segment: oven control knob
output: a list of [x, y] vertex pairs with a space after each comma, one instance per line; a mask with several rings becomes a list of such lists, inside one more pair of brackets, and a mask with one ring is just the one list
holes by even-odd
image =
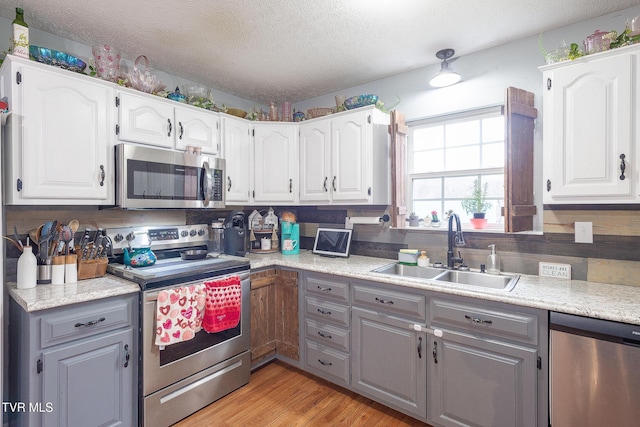
[[196, 231], [192, 229], [189, 233], [190, 236], [193, 237], [195, 236], [197, 232]]
[[122, 234], [118, 233], [114, 236], [114, 241], [118, 243], [122, 241], [124, 238]]
[[189, 232], [188, 234], [188, 231], [184, 230], [181, 233], [181, 237], [183, 237], [183, 238], [188, 236]]
[[203, 236], [205, 233], [204, 229], [201, 229], [197, 232], [198, 236]]

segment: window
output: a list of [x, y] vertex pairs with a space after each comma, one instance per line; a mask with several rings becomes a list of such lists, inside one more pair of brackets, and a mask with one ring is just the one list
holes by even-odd
[[482, 190], [486, 189], [486, 199], [491, 204], [486, 213], [488, 223], [486, 228], [496, 230], [504, 230], [501, 209], [504, 205], [505, 128], [501, 105], [483, 109], [415, 121], [408, 124], [408, 172], [407, 193], [409, 197], [409, 211], [414, 212], [421, 218], [429, 216], [432, 211], [437, 211], [441, 220], [444, 212], [452, 210], [459, 215], [463, 225], [469, 227], [472, 214], [465, 212], [461, 201], [471, 193], [475, 185]]

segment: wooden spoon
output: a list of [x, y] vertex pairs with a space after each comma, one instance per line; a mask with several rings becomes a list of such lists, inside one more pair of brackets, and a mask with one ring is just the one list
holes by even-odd
[[79, 223], [78, 220], [74, 219], [72, 219], [69, 223], [68, 225], [74, 234], [76, 233], [79, 227]]

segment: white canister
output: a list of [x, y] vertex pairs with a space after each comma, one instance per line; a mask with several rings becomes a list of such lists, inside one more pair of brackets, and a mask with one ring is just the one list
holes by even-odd
[[19, 258], [17, 264], [17, 289], [25, 289], [34, 288], [37, 283], [37, 260], [32, 250], [32, 246], [24, 246], [22, 254]]
[[263, 237], [261, 240], [261, 249], [264, 250], [271, 250], [272, 247], [271, 242], [271, 237]]
[[65, 274], [65, 256], [54, 256], [52, 258], [52, 262], [51, 285], [57, 285], [64, 284]]
[[64, 283], [77, 283], [77, 255], [65, 255], [65, 260]]

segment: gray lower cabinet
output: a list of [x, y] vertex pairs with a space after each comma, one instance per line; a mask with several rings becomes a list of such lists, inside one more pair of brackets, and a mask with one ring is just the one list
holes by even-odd
[[114, 426], [137, 426], [137, 373], [138, 349], [136, 344], [138, 295], [128, 295], [36, 312], [27, 313], [12, 300], [10, 310], [10, 401], [26, 403], [26, 410], [13, 412], [9, 416], [11, 425], [28, 426], [63, 426], [67, 427]]
[[427, 372], [426, 333], [412, 329], [413, 322], [383, 313], [357, 307], [352, 307], [352, 387], [360, 393], [422, 420], [426, 420], [427, 396]]
[[350, 322], [349, 285], [348, 281], [330, 275], [311, 273], [306, 273], [303, 278], [302, 297], [303, 306], [301, 323], [304, 327], [303, 337], [305, 345], [303, 349], [305, 369], [319, 376], [342, 386], [348, 386], [350, 381]]
[[545, 311], [507, 305], [480, 300], [439, 296], [430, 299], [429, 314], [431, 327], [436, 333], [429, 335], [428, 345], [429, 363], [429, 422], [436, 426], [536, 427], [547, 426], [548, 390], [547, 331], [547, 317]]

